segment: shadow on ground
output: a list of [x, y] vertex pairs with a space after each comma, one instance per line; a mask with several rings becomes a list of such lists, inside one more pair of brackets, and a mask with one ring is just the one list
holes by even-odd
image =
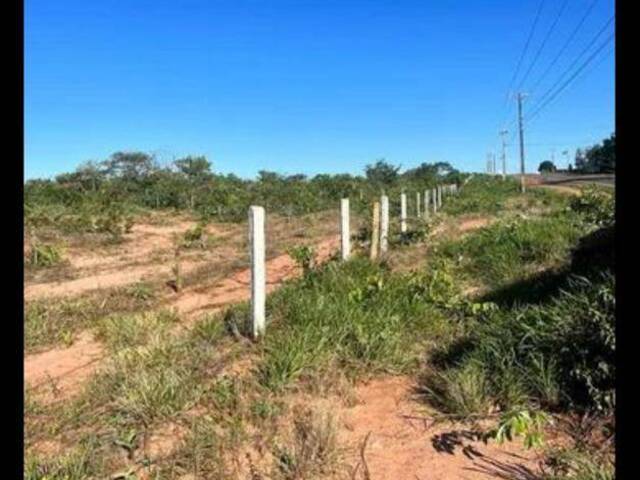
[[581, 238], [578, 244], [571, 254], [571, 259], [568, 265], [560, 269], [547, 270], [520, 281], [509, 284], [480, 296], [476, 301], [483, 302], [491, 302], [508, 307], [516, 305], [543, 303], [558, 294], [571, 276], [589, 276], [595, 272], [606, 270], [613, 270], [615, 266], [614, 249], [615, 232], [613, 226], [599, 229]]
[[454, 430], [435, 435], [431, 439], [432, 446], [439, 453], [453, 455], [458, 451], [473, 462], [472, 466], [464, 467], [465, 470], [484, 474], [490, 477], [508, 480], [540, 480], [541, 477], [521, 463], [526, 458], [513, 454], [506, 454], [515, 460], [506, 462], [491, 458], [478, 450], [471, 443], [484, 442], [484, 436], [479, 430]]

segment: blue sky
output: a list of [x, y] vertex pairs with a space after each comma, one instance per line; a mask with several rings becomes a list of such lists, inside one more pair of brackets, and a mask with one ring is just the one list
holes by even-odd
[[[156, 154], [161, 162], [188, 154], [205, 154], [219, 172], [251, 177], [261, 168], [285, 173], [358, 172], [379, 157], [408, 168], [423, 162], [446, 161], [465, 171], [484, 171], [488, 150], [499, 152], [498, 128], [515, 118], [514, 101], [505, 102], [506, 93], [540, 1], [489, 0], [427, 1], [281, 1], [211, 0], [207, 1], [121, 0], [71, 1], [25, 0], [25, 178], [46, 177], [74, 169], [82, 161], [104, 159], [117, 150], [141, 150]], [[615, 131], [613, 43], [605, 48], [578, 78], [526, 126], [527, 170], [532, 170], [554, 150], [557, 164], [566, 165], [562, 151], [595, 142]], [[526, 114], [614, 13], [613, 0], [599, 0], [561, 58], [524, 104]], [[593, 0], [570, 0], [522, 87], [527, 92], [561, 48]], [[519, 76], [523, 76], [565, 0], [546, 0]], [[518, 169], [516, 141], [508, 147], [508, 171]], [[606, 39], [612, 24], [593, 48]]]

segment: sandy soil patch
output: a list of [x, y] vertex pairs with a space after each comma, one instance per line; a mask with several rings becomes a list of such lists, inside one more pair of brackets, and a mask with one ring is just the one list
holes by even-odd
[[[519, 440], [499, 445], [491, 441], [486, 444], [478, 439], [477, 433], [465, 425], [452, 423], [434, 425], [424, 407], [416, 398], [411, 380], [404, 377], [391, 377], [373, 381], [356, 389], [358, 404], [351, 408], [345, 408], [339, 413], [342, 418], [339, 433], [339, 442], [348, 447], [347, 462], [359, 472], [357, 478], [364, 478], [364, 470], [368, 469], [371, 479], [420, 479], [429, 480], [506, 478], [527, 480], [537, 478], [539, 456], [534, 450], [526, 451]], [[360, 454], [364, 440], [367, 440], [364, 456], [366, 463], [366, 468]]]

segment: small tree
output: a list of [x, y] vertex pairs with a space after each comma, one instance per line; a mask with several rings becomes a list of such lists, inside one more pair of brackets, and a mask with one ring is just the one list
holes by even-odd
[[547, 173], [556, 171], [556, 166], [550, 160], [546, 160], [542, 162], [541, 162], [537, 170], [541, 173]]
[[195, 205], [195, 198], [196, 192], [209, 182], [213, 178], [213, 174], [211, 172], [211, 163], [203, 156], [188, 156], [184, 158], [176, 160], [174, 163], [179, 171], [187, 180], [190, 186], [189, 199], [189, 205], [192, 210]]
[[579, 148], [576, 150], [575, 159], [575, 169], [580, 172], [582, 173], [586, 170], [587, 164], [587, 159], [584, 152]]
[[375, 164], [366, 166], [365, 169], [366, 178], [372, 183], [378, 186], [390, 186], [394, 184], [398, 178], [400, 167], [397, 167], [388, 163], [383, 159], [379, 159]]

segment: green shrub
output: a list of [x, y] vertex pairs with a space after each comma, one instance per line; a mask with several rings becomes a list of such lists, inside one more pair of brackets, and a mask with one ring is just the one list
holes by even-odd
[[206, 221], [199, 221], [194, 227], [190, 229], [185, 232], [182, 239], [181, 246], [185, 248], [191, 248], [195, 246], [200, 248], [204, 248], [206, 244]]
[[614, 213], [614, 198], [610, 193], [600, 188], [593, 186], [589, 186], [584, 189], [581, 195], [574, 197], [570, 204], [570, 209], [579, 214], [585, 222], [596, 227], [607, 227], [613, 225], [615, 220]]
[[[466, 383], [459, 378], [459, 372], [471, 365], [484, 371], [489, 383], [488, 390], [497, 403], [505, 409], [531, 401], [550, 407], [566, 406], [611, 411], [615, 405], [615, 312], [614, 281], [612, 274], [603, 274], [597, 278], [572, 277], [561, 293], [545, 304], [518, 307], [496, 311], [473, 328], [467, 341], [469, 347], [457, 353], [458, 359], [454, 366], [446, 366], [434, 386], [442, 392], [464, 391]], [[463, 402], [457, 402], [458, 413], [470, 411]], [[442, 385], [442, 380], [453, 385]], [[449, 401], [450, 405], [456, 406], [456, 402]]]

